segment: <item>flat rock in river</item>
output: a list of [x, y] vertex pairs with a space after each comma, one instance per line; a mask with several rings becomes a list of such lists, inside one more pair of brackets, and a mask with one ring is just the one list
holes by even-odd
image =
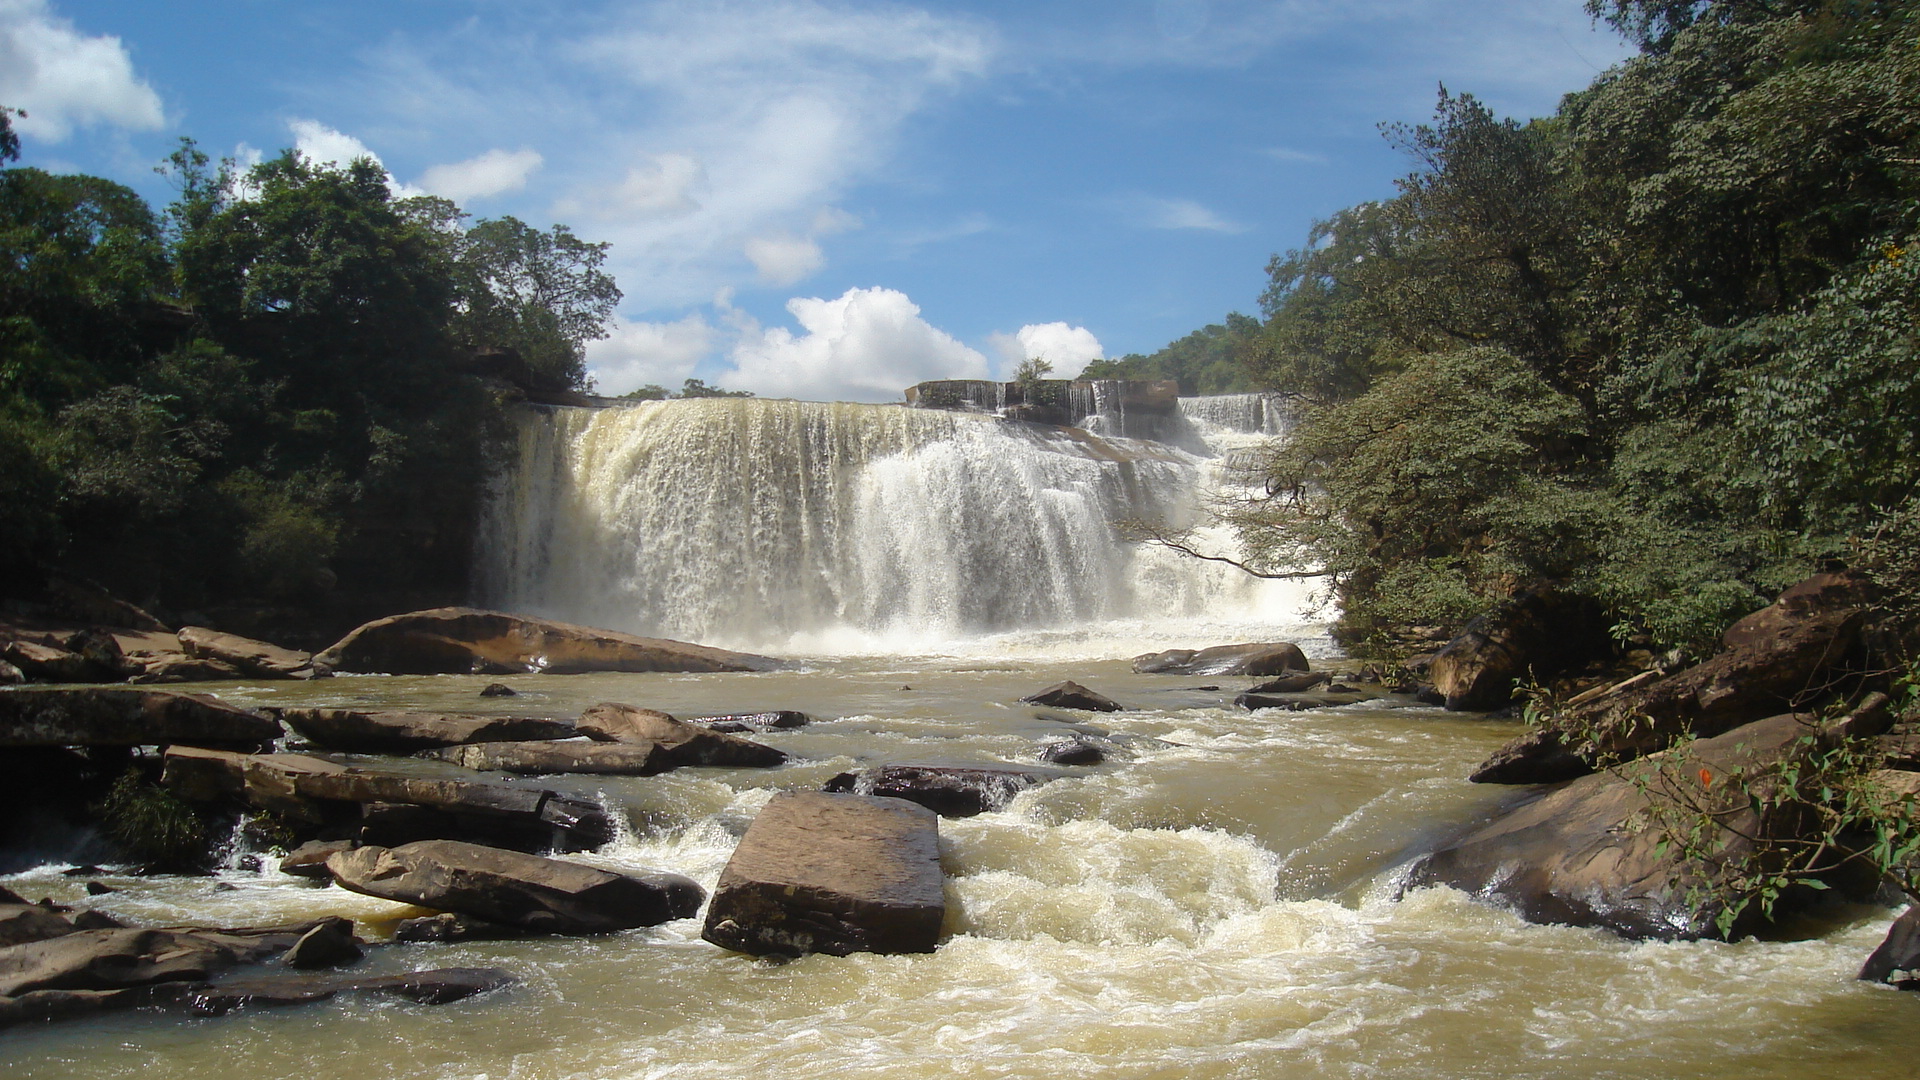
[[758, 955], [933, 952], [945, 912], [938, 839], [938, 816], [924, 807], [903, 800], [846, 794], [791, 792], [778, 794], [763, 807], [730, 859], [717, 884], [702, 936], [721, 947]]
[[236, 754], [178, 746], [167, 751], [161, 782], [183, 797], [197, 802], [236, 798], [300, 824], [343, 826], [359, 821], [362, 842], [392, 844], [421, 839], [486, 839], [491, 843], [530, 850], [595, 848], [611, 839], [616, 829], [603, 808], [582, 798], [518, 782], [422, 774], [404, 769], [348, 764], [306, 754]]
[[1309, 671], [1308, 659], [1298, 647], [1290, 643], [1273, 643], [1247, 643], [1192, 650], [1177, 649], [1133, 657], [1132, 664], [1134, 672], [1154, 674], [1272, 676], [1289, 671]]
[[330, 856], [327, 867], [342, 887], [372, 896], [468, 915], [542, 934], [596, 934], [653, 925], [697, 913], [705, 892], [691, 880], [675, 874], [630, 875], [527, 854], [454, 841], [423, 841], [394, 848], [364, 847]]
[[575, 726], [580, 734], [621, 744], [650, 745], [660, 749], [664, 769], [693, 766], [736, 767], [774, 767], [787, 761], [785, 753], [763, 744], [675, 719], [666, 713], [608, 701], [592, 707], [583, 714]]
[[219, 661], [255, 678], [309, 679], [325, 671], [314, 667], [311, 654], [203, 627], [189, 626], [179, 629], [177, 636], [186, 655], [192, 659]]
[[648, 776], [668, 771], [674, 767], [664, 747], [653, 743], [613, 743], [582, 741], [537, 742], [497, 742], [446, 747], [422, 752], [419, 756], [453, 763], [469, 769], [531, 775], [588, 774]]
[[208, 696], [139, 688], [90, 686], [71, 688], [11, 688], [0, 691], [0, 747], [53, 746], [136, 746], [143, 745], [256, 746], [280, 736], [279, 723]]
[[298, 734], [323, 748], [356, 753], [410, 753], [425, 749], [475, 743], [567, 739], [578, 734], [570, 723], [549, 719], [394, 711], [368, 711], [340, 708], [287, 708], [279, 710], [280, 717]]
[[838, 774], [827, 781], [822, 791], [899, 798], [923, 805], [944, 817], [968, 817], [1005, 808], [1020, 792], [1057, 778], [1062, 774], [1049, 770], [1011, 766], [951, 766], [896, 764]]
[[771, 658], [663, 639], [654, 639], [534, 617], [452, 606], [397, 615], [365, 624], [314, 658], [338, 671], [399, 674], [563, 674], [593, 672], [726, 672], [771, 670], [780, 664]]

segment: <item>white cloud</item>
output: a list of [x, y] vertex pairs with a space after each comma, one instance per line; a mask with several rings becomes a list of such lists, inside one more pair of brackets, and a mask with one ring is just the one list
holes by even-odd
[[611, 244], [608, 267], [626, 293], [654, 311], [703, 303], [717, 288], [753, 278], [777, 287], [815, 269], [831, 256], [829, 239], [855, 222], [834, 207], [843, 194], [889, 167], [900, 136], [929, 103], [980, 81], [998, 55], [994, 33], [969, 17], [899, 6], [819, 0], [716, 0], [706, 3], [622, 3], [573, 19], [548, 20], [521, 38], [487, 38], [477, 31], [391, 42], [372, 55], [378, 70], [362, 74], [359, 93], [397, 129], [431, 133], [480, 125], [543, 134], [532, 142], [545, 154], [546, 209]]
[[735, 370], [722, 380], [726, 386], [750, 390], [765, 397], [796, 396], [825, 400], [898, 401], [907, 386], [934, 378], [988, 378], [988, 358], [920, 318], [920, 309], [902, 292], [885, 288], [853, 288], [837, 299], [794, 298], [786, 306], [804, 332], [798, 335], [783, 327], [762, 330], [748, 325], [730, 356]]
[[693, 373], [696, 364], [714, 350], [717, 332], [697, 311], [673, 322], [634, 322], [617, 325], [609, 337], [588, 344], [586, 361], [600, 394], [619, 395], [651, 383], [675, 390]]
[[1003, 359], [1002, 374], [1007, 374], [1028, 358], [1044, 359], [1052, 365], [1051, 378], [1076, 378], [1090, 361], [1105, 356], [1103, 347], [1095, 335], [1085, 328], [1057, 321], [1049, 323], [1025, 325], [1013, 334], [996, 333], [989, 336], [989, 343]]
[[745, 256], [754, 264], [761, 282], [776, 286], [792, 285], [812, 275], [824, 265], [824, 255], [818, 244], [810, 238], [783, 236], [749, 238], [744, 247]]
[[1149, 199], [1142, 202], [1141, 222], [1151, 228], [1174, 230], [1193, 230], [1235, 234], [1247, 231], [1247, 226], [1226, 219], [1195, 201], [1183, 199]]
[[84, 36], [70, 20], [53, 15], [45, 0], [0, 0], [0, 103], [26, 110], [28, 116], [16, 119], [18, 131], [53, 143], [65, 140], [77, 126], [103, 125], [137, 131], [159, 130], [166, 122], [160, 98], [146, 81], [137, 76], [122, 41], [116, 36]]
[[[339, 131], [318, 121], [309, 119], [294, 119], [287, 124], [295, 139], [294, 147], [304, 158], [319, 164], [345, 166], [361, 158], [369, 158], [384, 168], [384, 161], [358, 138]], [[420, 187], [401, 183], [390, 176], [388, 185], [395, 196], [403, 198], [426, 194]]]
[[496, 148], [464, 161], [431, 167], [420, 176], [419, 188], [459, 203], [523, 189], [531, 173], [543, 164], [542, 154], [530, 149], [511, 151]]
[[1272, 147], [1261, 151], [1267, 156], [1279, 161], [1324, 166], [1330, 164], [1330, 160], [1325, 155], [1284, 147]]

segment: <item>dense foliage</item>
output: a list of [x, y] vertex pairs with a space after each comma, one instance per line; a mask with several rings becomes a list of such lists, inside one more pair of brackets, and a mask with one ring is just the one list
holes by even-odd
[[[461, 596], [478, 485], [499, 426], [501, 387], [476, 375], [474, 346], [508, 347], [522, 358], [524, 382], [560, 389], [584, 385], [583, 344], [602, 335], [620, 292], [600, 269], [606, 246], [582, 242], [562, 225], [544, 233], [511, 218], [473, 222], [445, 199], [396, 199], [384, 170], [367, 158], [336, 168], [288, 153], [240, 172], [184, 143], [165, 168], [180, 195], [162, 214], [111, 180], [18, 167], [0, 170], [0, 559], [12, 584], [31, 588], [36, 564], [76, 571], [172, 612], [218, 605], [384, 605]], [[18, 143], [0, 110], [0, 163], [17, 157]]]
[[1920, 4], [1910, 0], [1745, 0], [1705, 3], [1596, 0], [1589, 8], [1641, 45], [1639, 54], [1565, 99], [1554, 116], [1523, 122], [1499, 118], [1471, 96], [1443, 92], [1432, 124], [1387, 129], [1417, 164], [1394, 198], [1343, 210], [1270, 265], [1261, 346], [1246, 350], [1264, 384], [1299, 397], [1308, 420], [1268, 464], [1269, 496], [1233, 510], [1261, 565], [1306, 560], [1331, 572], [1345, 601], [1345, 632], [1358, 642], [1405, 619], [1459, 619], [1519, 586], [1552, 579], [1605, 601], [1620, 629], [1664, 645], [1699, 643], [1782, 585], [1885, 534], [1890, 520], [1913, 521], [1920, 457]]
[[1254, 374], [1268, 342], [1259, 321], [1238, 313], [1229, 313], [1224, 324], [1211, 324], [1171, 343], [1152, 354], [1128, 354], [1124, 357], [1096, 359], [1087, 364], [1079, 378], [1092, 379], [1177, 380], [1182, 396], [1247, 392], [1260, 388]]

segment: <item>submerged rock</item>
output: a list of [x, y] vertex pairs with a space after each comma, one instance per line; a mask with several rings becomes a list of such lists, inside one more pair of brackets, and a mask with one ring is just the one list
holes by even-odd
[[280, 727], [275, 721], [203, 695], [121, 687], [84, 687], [76, 688], [23, 688], [0, 691], [0, 747], [187, 745], [204, 746], [258, 746], [280, 736]]
[[1287, 674], [1256, 685], [1247, 690], [1246, 694], [1283, 694], [1304, 692], [1331, 681], [1332, 677], [1329, 673], [1301, 671]]
[[812, 719], [807, 713], [791, 710], [776, 710], [767, 712], [736, 714], [690, 718], [686, 722], [704, 727], [714, 731], [730, 733], [761, 732], [795, 728], [807, 725]]
[[938, 817], [929, 809], [903, 800], [843, 794], [792, 792], [778, 794], [764, 806], [732, 855], [717, 884], [702, 936], [718, 946], [757, 955], [777, 955], [932, 952], [936, 946], [945, 911], [938, 841]]
[[679, 875], [663, 873], [635, 876], [517, 852], [452, 841], [423, 841], [394, 848], [364, 847], [330, 856], [327, 867], [342, 887], [376, 897], [461, 913], [541, 934], [596, 934], [653, 925], [695, 914], [706, 894], [696, 883]]
[[365, 623], [315, 658], [338, 671], [402, 674], [500, 674], [614, 672], [717, 672], [770, 670], [780, 665], [770, 658], [663, 639], [654, 639], [527, 616], [457, 607], [423, 610]]
[[183, 1008], [197, 1015], [220, 1016], [239, 1008], [286, 1006], [324, 1001], [345, 992], [371, 992], [402, 998], [415, 1004], [439, 1005], [518, 984], [519, 978], [500, 968], [449, 968], [387, 975], [324, 975], [278, 976], [227, 980], [216, 984], [169, 988], [151, 993], [149, 1003]]
[[550, 719], [395, 711], [367, 711], [339, 708], [287, 708], [278, 711], [282, 720], [304, 739], [330, 750], [368, 754], [405, 753], [447, 746], [476, 743], [568, 739], [578, 734], [570, 723]]
[[945, 817], [967, 817], [1005, 808], [1020, 792], [1057, 778], [1061, 774], [1045, 770], [1007, 766], [982, 767], [919, 765], [889, 765], [839, 774], [828, 780], [821, 790], [830, 793], [848, 793], [904, 799], [924, 806]]
[[443, 912], [434, 915], [402, 920], [394, 925], [393, 941], [403, 943], [452, 943], [470, 941], [512, 940], [527, 937], [528, 931], [453, 912]]
[[1100, 764], [1106, 760], [1106, 752], [1097, 745], [1081, 739], [1071, 739], [1047, 743], [1041, 748], [1039, 756], [1042, 760], [1053, 764], [1067, 766], [1088, 766]]
[[1135, 672], [1153, 674], [1270, 676], [1290, 671], [1308, 671], [1309, 663], [1303, 652], [1292, 643], [1245, 643], [1192, 650], [1177, 649], [1133, 657], [1132, 667]]
[[518, 691], [505, 684], [499, 683], [490, 683], [480, 690], [480, 696], [485, 698], [518, 696]]
[[1356, 691], [1336, 692], [1330, 690], [1317, 693], [1259, 693], [1250, 691], [1237, 696], [1234, 703], [1238, 706], [1249, 710], [1272, 709], [1298, 712], [1347, 705], [1367, 700], [1371, 695]]
[[1022, 702], [1056, 708], [1106, 712], [1120, 711], [1123, 707], [1111, 699], [1073, 681], [1063, 681], [1020, 699]]

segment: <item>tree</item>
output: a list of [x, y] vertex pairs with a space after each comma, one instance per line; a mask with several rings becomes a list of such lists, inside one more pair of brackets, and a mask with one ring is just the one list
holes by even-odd
[[584, 344], [604, 337], [622, 293], [603, 268], [609, 244], [582, 241], [564, 224], [543, 233], [510, 216], [477, 222], [458, 243], [457, 265], [461, 293], [454, 331], [469, 343], [515, 347], [534, 374], [569, 388], [585, 388]]

